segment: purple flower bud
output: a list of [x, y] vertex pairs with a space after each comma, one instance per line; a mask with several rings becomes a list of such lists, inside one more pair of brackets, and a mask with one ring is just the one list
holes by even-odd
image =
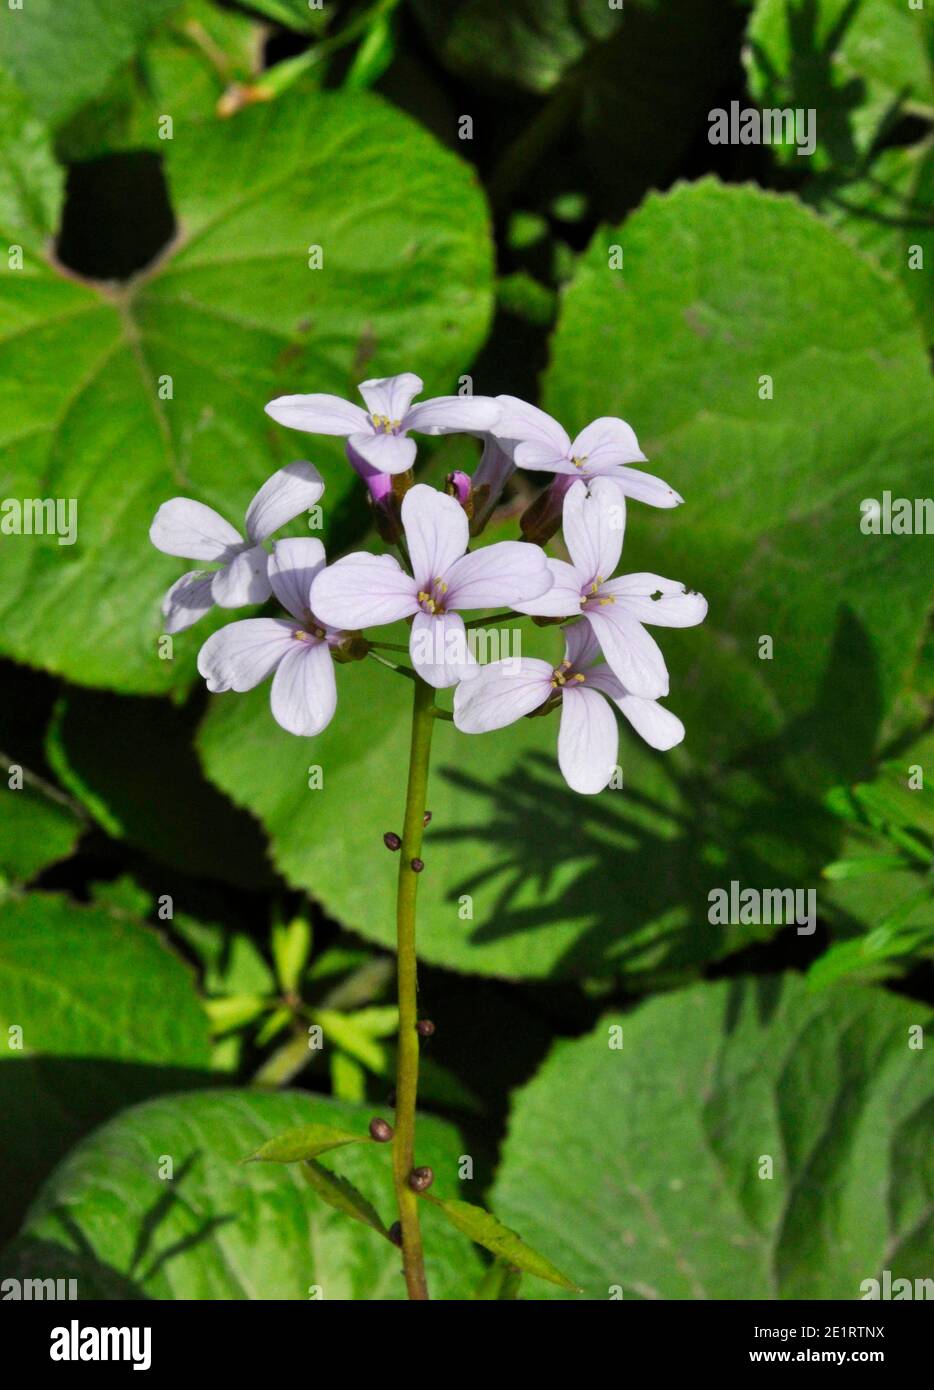
[[470, 518], [473, 513], [472, 491], [471, 478], [459, 469], [447, 475], [446, 482], [446, 492], [457, 500]]

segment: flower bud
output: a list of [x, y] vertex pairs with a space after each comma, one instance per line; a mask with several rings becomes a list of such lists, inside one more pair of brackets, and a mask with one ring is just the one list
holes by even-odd
[[564, 498], [569, 486], [576, 480], [569, 475], [557, 475], [551, 485], [543, 491], [527, 509], [520, 518], [520, 527], [525, 540], [542, 546], [557, 532], [562, 522]]
[[410, 1173], [407, 1180], [408, 1185], [412, 1191], [419, 1193], [428, 1190], [433, 1183], [434, 1177], [433, 1170], [429, 1167], [425, 1166], [413, 1169]]
[[469, 520], [473, 515], [473, 507], [472, 486], [470, 477], [462, 471], [458, 470], [447, 475], [445, 487], [445, 491], [459, 502]]

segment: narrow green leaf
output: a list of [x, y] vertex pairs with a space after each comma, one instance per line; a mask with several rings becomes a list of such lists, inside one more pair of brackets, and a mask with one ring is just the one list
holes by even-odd
[[277, 978], [284, 991], [297, 991], [310, 954], [312, 937], [310, 924], [306, 917], [298, 915], [286, 924], [277, 924], [273, 927], [271, 943]]
[[389, 1233], [376, 1210], [357, 1188], [345, 1178], [315, 1162], [302, 1163], [300, 1170], [304, 1179], [323, 1200], [336, 1209], [372, 1228], [385, 1238], [389, 1240]]
[[502, 1259], [497, 1258], [489, 1267], [474, 1292], [473, 1297], [474, 1301], [513, 1300], [517, 1299], [521, 1278], [521, 1271]]
[[575, 1291], [577, 1287], [549, 1261], [528, 1246], [520, 1236], [504, 1225], [491, 1213], [471, 1203], [458, 1199], [442, 1199], [423, 1192], [423, 1197], [441, 1210], [455, 1228], [509, 1264], [568, 1290]]
[[889, 872], [894, 869], [906, 868], [904, 857], [897, 855], [877, 855], [838, 860], [827, 864], [822, 871], [823, 878], [833, 881], [846, 880], [873, 874]]
[[354, 1134], [329, 1124], [310, 1124], [286, 1131], [265, 1143], [244, 1161], [260, 1161], [290, 1163], [312, 1159], [327, 1151], [351, 1144], [372, 1142], [367, 1135]]
[[385, 1075], [387, 1066], [385, 1049], [373, 1037], [367, 1028], [359, 1026], [354, 1014], [344, 1014], [334, 1010], [315, 1010], [313, 1018], [323, 1029], [326, 1042], [348, 1053], [377, 1075]]

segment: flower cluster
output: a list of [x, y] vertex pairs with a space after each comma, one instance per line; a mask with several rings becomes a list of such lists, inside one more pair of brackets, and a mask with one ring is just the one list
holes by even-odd
[[[276, 422], [305, 432], [346, 437], [346, 457], [367, 484], [381, 534], [396, 544], [401, 557], [359, 551], [328, 563], [318, 539], [284, 538], [267, 547], [274, 533], [318, 502], [325, 487], [312, 463], [293, 462], [266, 481], [247, 508], [243, 536], [214, 510], [192, 499], [175, 498], [159, 507], [149, 535], [164, 553], [216, 564], [216, 569], [188, 572], [171, 587], [162, 605], [168, 633], [183, 631], [216, 605], [227, 609], [275, 598], [289, 616], [239, 620], [213, 633], [201, 648], [197, 665], [211, 692], [246, 691], [272, 675], [271, 709], [280, 726], [297, 735], [317, 735], [331, 722], [337, 703], [334, 663], [357, 659], [372, 649], [362, 630], [408, 620], [410, 660], [417, 675], [436, 689], [454, 687], [453, 723], [465, 733], [483, 733], [559, 706], [558, 763], [570, 787], [592, 794], [606, 787], [617, 764], [618, 730], [613, 704], [652, 747], [668, 750], [684, 737], [683, 724], [657, 701], [669, 693], [664, 656], [645, 626], [692, 626], [704, 620], [707, 601], [676, 582], [648, 572], [616, 576], [623, 546], [627, 497], [663, 508], [683, 501], [666, 483], [630, 465], [646, 461], [632, 428], [619, 418], [596, 419], [573, 439], [542, 410], [511, 397], [442, 396], [412, 404], [423, 383], [408, 373], [359, 385], [364, 407], [328, 394], [280, 397], [265, 408]], [[562, 624], [566, 650], [558, 666], [527, 657], [479, 665], [461, 613], [489, 609]], [[484, 440], [484, 453], [473, 478], [452, 474], [445, 492], [412, 480], [416, 445], [408, 433], [468, 432]], [[555, 479], [521, 518], [523, 538], [470, 549], [515, 468], [552, 473]], [[569, 561], [548, 557], [542, 547], [561, 525]]]

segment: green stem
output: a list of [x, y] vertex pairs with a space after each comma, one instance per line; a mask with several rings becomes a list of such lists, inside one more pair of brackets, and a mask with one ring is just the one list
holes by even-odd
[[403, 1270], [410, 1300], [429, 1299], [420, 1232], [418, 1196], [407, 1184], [414, 1165], [416, 1105], [420, 1042], [416, 1030], [417, 1016], [416, 900], [418, 876], [411, 864], [420, 854], [426, 805], [431, 736], [434, 722], [431, 710], [435, 691], [425, 681], [416, 677], [414, 697], [408, 778], [397, 891], [397, 965], [399, 1024], [393, 1164], [395, 1188], [402, 1235]]

